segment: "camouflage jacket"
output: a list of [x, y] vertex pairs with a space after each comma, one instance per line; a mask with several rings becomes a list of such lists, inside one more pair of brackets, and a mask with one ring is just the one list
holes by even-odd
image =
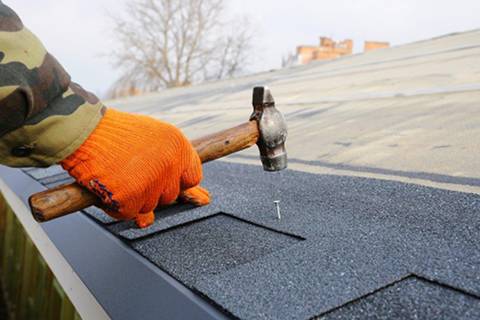
[[39, 40], [24, 26], [18, 16], [0, 0], [0, 164], [16, 167], [29, 166], [48, 166], [62, 160], [78, 148], [94, 129], [102, 117], [105, 108], [98, 98], [82, 89], [79, 85], [72, 82], [68, 74], [52, 55], [47, 52]]

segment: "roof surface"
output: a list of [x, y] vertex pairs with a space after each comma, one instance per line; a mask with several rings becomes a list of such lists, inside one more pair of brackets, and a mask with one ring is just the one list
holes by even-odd
[[[251, 90], [256, 85], [269, 85], [279, 108], [285, 115], [289, 125], [288, 151], [290, 158], [290, 168], [312, 172], [384, 178], [464, 191], [480, 193], [480, 107], [480, 29], [400, 46], [349, 56], [326, 62], [314, 62], [307, 65], [192, 87], [169, 90], [146, 96], [108, 102], [113, 107], [152, 115], [177, 124], [192, 138], [234, 126], [248, 119], [251, 109]], [[229, 157], [230, 161], [258, 164], [258, 152], [253, 149]]]
[[[133, 222], [111, 222], [98, 210], [88, 210], [108, 230], [122, 239], [137, 252], [230, 315], [244, 319], [306, 319], [317, 315], [329, 318], [380, 317], [388, 311], [392, 317], [416, 316], [470, 319], [480, 316], [480, 196], [405, 183], [367, 178], [332, 175], [320, 175], [291, 170], [273, 174], [263, 172], [259, 167], [218, 161], [205, 166], [205, 185], [214, 195], [213, 203], [207, 207], [197, 208], [181, 205], [157, 212], [156, 222], [152, 227], [141, 230], [136, 228]], [[278, 221], [273, 202], [280, 194], [282, 219]], [[40, 169], [27, 172], [33, 176], [39, 176]], [[52, 181], [47, 177], [40, 181]]]
[[[97, 209], [87, 210], [104, 228], [123, 240], [136, 251], [232, 317], [268, 319], [304, 319], [317, 316], [325, 319], [378, 318], [480, 318], [480, 195], [480, 107], [480, 31], [472, 31], [341, 59], [189, 88], [171, 90], [148, 96], [111, 102], [113, 106], [129, 111], [147, 113], [178, 124], [191, 138], [233, 126], [249, 119], [252, 86], [268, 84], [289, 124], [288, 148], [291, 169], [275, 174], [263, 172], [259, 166], [258, 153], [254, 148], [228, 158], [231, 163], [217, 161], [205, 166], [205, 185], [213, 195], [213, 203], [206, 207], [175, 206], [157, 213], [155, 225], [140, 231], [130, 222], [114, 222]], [[58, 167], [28, 171], [30, 175], [50, 188], [70, 180]], [[276, 199], [281, 199], [282, 220], [277, 219], [273, 204]]]

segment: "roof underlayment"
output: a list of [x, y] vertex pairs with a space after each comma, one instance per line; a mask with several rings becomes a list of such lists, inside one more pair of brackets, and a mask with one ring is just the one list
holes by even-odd
[[[340, 59], [189, 88], [169, 90], [158, 94], [111, 102], [112, 107], [149, 114], [180, 125], [191, 138], [237, 125], [249, 118], [252, 86], [266, 84], [271, 88], [279, 108], [286, 116], [290, 131], [287, 147], [291, 169], [274, 174], [262, 172], [255, 148], [206, 165], [204, 186], [213, 194], [213, 204], [200, 208], [178, 205], [158, 212], [154, 226], [140, 230], [131, 222], [115, 222], [97, 209], [90, 208], [87, 213], [107, 230], [125, 241], [129, 246], [230, 316], [245, 319], [304, 319], [315, 317], [330, 319], [396, 318], [480, 318], [480, 132], [480, 31], [473, 31]], [[26, 171], [49, 188], [71, 180], [59, 167]], [[278, 221], [273, 202], [281, 199], [282, 219]]]

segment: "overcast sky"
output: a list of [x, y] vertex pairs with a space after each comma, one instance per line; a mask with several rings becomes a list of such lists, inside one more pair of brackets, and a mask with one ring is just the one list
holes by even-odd
[[[390, 41], [391, 45], [398, 45], [450, 33], [480, 28], [480, 0], [297, 0], [293, 1], [281, 0], [226, 0], [229, 4], [229, 14], [249, 17], [256, 29], [255, 57], [248, 69], [252, 72], [277, 68], [280, 66], [282, 56], [294, 51], [298, 44], [317, 44], [319, 36], [323, 35], [339, 40], [350, 38], [355, 41], [355, 51], [361, 51], [364, 40]], [[57, 57], [70, 73], [73, 79], [92, 91], [102, 95], [117, 78], [118, 72], [111, 67], [105, 54], [109, 52], [110, 39], [109, 22], [106, 17], [109, 12], [121, 11], [123, 0], [3, 0], [17, 12], [27, 26], [42, 39], [48, 50]]]

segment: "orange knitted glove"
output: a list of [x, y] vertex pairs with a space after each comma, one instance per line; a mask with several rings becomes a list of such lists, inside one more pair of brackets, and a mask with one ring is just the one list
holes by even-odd
[[202, 178], [202, 169], [199, 157], [186, 137], [173, 125], [145, 116], [129, 114], [108, 108], [103, 118], [87, 140], [71, 155], [61, 162], [62, 167], [82, 185], [100, 197], [103, 203], [103, 209], [114, 218], [124, 220], [135, 219], [139, 227], [145, 228], [154, 222], [153, 210], [159, 205], [169, 205], [177, 199], [200, 206], [208, 204], [210, 200], [208, 191], [198, 186]]

